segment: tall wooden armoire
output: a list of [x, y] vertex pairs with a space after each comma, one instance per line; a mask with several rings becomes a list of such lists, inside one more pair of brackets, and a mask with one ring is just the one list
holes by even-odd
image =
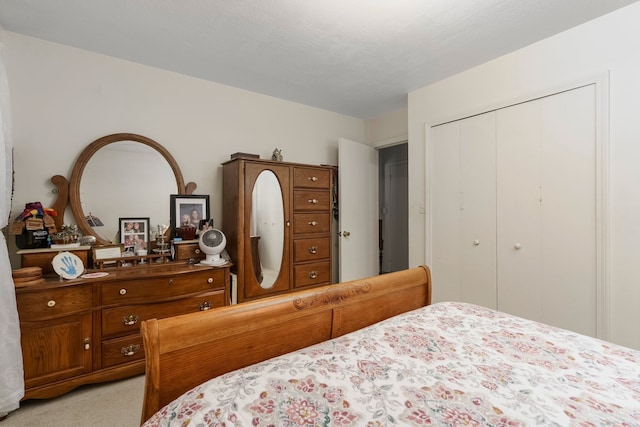
[[234, 265], [231, 271], [237, 274], [237, 301], [241, 302], [307, 287], [331, 284], [332, 177], [334, 167], [298, 164], [256, 159], [237, 158], [223, 163], [223, 216], [221, 229], [227, 237], [227, 250]]

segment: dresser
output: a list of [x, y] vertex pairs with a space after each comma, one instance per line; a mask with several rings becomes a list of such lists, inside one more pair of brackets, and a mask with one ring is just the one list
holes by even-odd
[[252, 159], [236, 158], [223, 164], [223, 209], [222, 230], [227, 238], [227, 250], [233, 262], [237, 279], [238, 302], [250, 300], [303, 288], [328, 284], [332, 282], [331, 249], [332, 211], [333, 167]]
[[144, 372], [144, 349], [139, 331], [140, 323], [146, 319], [167, 317], [211, 309], [229, 304], [229, 265], [215, 267], [178, 263], [167, 263], [141, 267], [100, 270], [108, 275], [102, 277], [67, 280], [49, 279], [43, 284], [15, 289], [20, 322], [25, 380], [25, 399], [54, 397], [65, 393], [81, 385], [119, 379]]

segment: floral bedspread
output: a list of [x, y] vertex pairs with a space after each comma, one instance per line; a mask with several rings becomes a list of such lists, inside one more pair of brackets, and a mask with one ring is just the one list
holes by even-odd
[[640, 352], [599, 340], [473, 305], [461, 303], [439, 303], [401, 315], [345, 336], [229, 373], [196, 387], [165, 407], [151, 418], [144, 426], [378, 426], [636, 426], [640, 425]]

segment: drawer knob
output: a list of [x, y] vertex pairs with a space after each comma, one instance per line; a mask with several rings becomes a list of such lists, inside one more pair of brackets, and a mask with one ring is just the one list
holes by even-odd
[[121, 352], [124, 356], [128, 357], [133, 355], [139, 351], [141, 347], [140, 344], [131, 344], [127, 346], [122, 348], [121, 347]]
[[211, 284], [214, 283], [214, 278], [210, 277], [207, 279], [207, 283]]
[[317, 248], [316, 246], [313, 246], [309, 247], [309, 252], [312, 254], [316, 254], [317, 252]]
[[199, 249], [197, 249], [193, 252], [197, 255], [199, 255], [201, 252], [201, 250]]
[[172, 278], [168, 280], [168, 284], [171, 285], [173, 284], [173, 279]]
[[314, 279], [316, 279], [318, 276], [318, 272], [314, 270], [309, 273], [309, 278]]
[[199, 307], [200, 311], [206, 311], [212, 308], [212, 306], [210, 302], [209, 301], [205, 301], [201, 303], [200, 303]]
[[55, 307], [56, 303], [56, 301], [54, 300], [50, 300], [49, 302], [48, 300], [47, 306], [50, 307]]
[[318, 181], [318, 177], [314, 176], [312, 176], [307, 179], [311, 181], [314, 182]]
[[307, 223], [311, 226], [315, 226], [319, 223], [315, 221], [311, 221]]
[[127, 326], [131, 326], [136, 324], [138, 322], [139, 318], [138, 316], [134, 314], [130, 314], [129, 316], [124, 316], [122, 317], [122, 321], [123, 325]]
[[318, 200], [316, 199], [309, 199], [308, 202], [312, 204], [317, 204], [318, 202]]
[[84, 348], [85, 350], [89, 350], [90, 348], [90, 340], [88, 337], [84, 339]]
[[124, 288], [123, 288], [119, 290], [119, 294], [121, 295], [125, 295], [127, 292], [128, 291]]

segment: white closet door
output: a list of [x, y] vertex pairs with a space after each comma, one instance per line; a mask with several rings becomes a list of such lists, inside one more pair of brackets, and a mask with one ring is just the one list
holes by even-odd
[[500, 110], [497, 117], [498, 235], [498, 306], [500, 310], [594, 336], [596, 332], [596, 217], [595, 87], [589, 86]]
[[461, 222], [461, 300], [496, 309], [497, 299], [496, 280], [496, 116], [494, 111], [458, 122], [460, 129], [460, 146], [461, 202], [460, 206]]
[[540, 168], [540, 101], [533, 101], [497, 111], [497, 256], [498, 308], [503, 311], [536, 320], [541, 320], [541, 267]]
[[434, 159], [431, 170], [432, 229], [431, 243], [434, 250], [431, 268], [434, 284], [433, 301], [452, 300], [470, 302], [496, 308], [496, 244], [495, 121], [495, 112], [485, 114], [439, 126], [432, 129], [433, 143], [430, 151]]
[[541, 100], [542, 180], [542, 237], [543, 257], [541, 290], [543, 303], [542, 321], [592, 336], [596, 335], [596, 137], [595, 85], [591, 85]]
[[432, 302], [453, 301], [461, 301], [461, 259], [460, 194], [461, 183], [460, 166], [460, 132], [458, 122], [432, 128], [433, 142], [430, 153], [433, 159], [430, 172], [431, 186], [431, 219], [432, 223], [430, 240], [432, 251], [431, 273], [434, 286], [432, 292]]

